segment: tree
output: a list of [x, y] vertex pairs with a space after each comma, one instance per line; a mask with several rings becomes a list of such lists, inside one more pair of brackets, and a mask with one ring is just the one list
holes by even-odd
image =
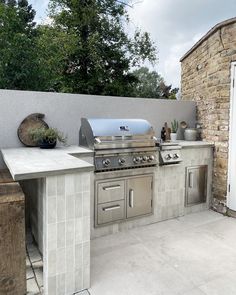
[[133, 72], [134, 76], [137, 78], [138, 82], [135, 84], [132, 95], [136, 97], [151, 98], [161, 98], [176, 99], [176, 95], [178, 91], [178, 88], [171, 89], [172, 85], [167, 86], [164, 81], [163, 77], [162, 77], [155, 71], [151, 71], [146, 67], [141, 67]]
[[149, 34], [137, 30], [131, 38], [125, 30], [125, 26], [129, 21], [125, 2], [113, 0], [50, 0], [50, 16], [53, 20], [53, 26], [58, 30], [62, 31], [67, 34], [76, 45], [66, 58], [63, 75], [64, 87], [60, 90], [78, 93], [125, 96], [130, 94], [137, 79], [130, 71], [132, 67], [139, 66], [143, 61], [147, 59], [151, 62], [156, 61], [156, 49], [150, 38]]
[[68, 57], [73, 51], [76, 46], [76, 42], [73, 42], [73, 38], [67, 34], [63, 30], [59, 30], [49, 25], [41, 25], [37, 27], [38, 35], [36, 45], [38, 56], [38, 78], [40, 82], [40, 90], [45, 91], [51, 91], [60, 92], [58, 91], [70, 92], [65, 83], [63, 75], [66, 64]]
[[35, 24], [34, 22], [35, 12], [26, 0], [18, 0], [18, 2], [11, 0], [6, 1], [1, 1], [0, 6], [0, 20], [1, 24], [0, 35], [0, 88], [30, 90], [37, 90], [38, 86], [37, 72], [37, 55], [34, 47], [35, 43], [34, 42], [36, 35]]
[[133, 95], [137, 97], [152, 98], [160, 98], [162, 94], [160, 87], [160, 83], [163, 82], [163, 78], [155, 71], [151, 71], [146, 67], [141, 67], [141, 68], [134, 71], [133, 73], [137, 79], [138, 81], [134, 88], [134, 93]]
[[161, 94], [161, 98], [173, 99], [177, 99], [177, 97], [176, 96], [179, 90], [179, 88], [173, 88], [172, 90], [172, 85], [166, 85], [164, 81], [162, 82], [161, 82], [159, 87], [160, 87]]

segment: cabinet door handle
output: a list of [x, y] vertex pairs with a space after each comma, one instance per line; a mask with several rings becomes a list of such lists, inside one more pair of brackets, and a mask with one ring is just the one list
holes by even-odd
[[189, 172], [189, 188], [193, 188], [194, 184], [193, 172]]
[[106, 211], [110, 211], [118, 209], [120, 209], [121, 206], [120, 205], [116, 205], [114, 206], [106, 207], [102, 209], [102, 210], [106, 212]]
[[103, 190], [107, 191], [108, 190], [113, 190], [118, 189], [122, 186], [118, 185], [114, 185], [114, 186], [103, 187]]
[[129, 207], [132, 208], [134, 207], [134, 193], [133, 189], [130, 189], [129, 192]]

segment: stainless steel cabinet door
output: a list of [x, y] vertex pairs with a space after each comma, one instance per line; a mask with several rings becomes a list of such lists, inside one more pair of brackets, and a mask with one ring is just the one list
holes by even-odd
[[153, 188], [152, 190], [153, 176], [151, 175], [146, 175], [148, 176], [137, 177], [128, 179], [127, 182], [127, 218], [129, 218], [152, 213], [152, 202]]
[[190, 167], [186, 168], [186, 198], [185, 202], [186, 206], [188, 206], [199, 203], [202, 203], [206, 201], [207, 183], [207, 166], [203, 165], [205, 166], [200, 166]]

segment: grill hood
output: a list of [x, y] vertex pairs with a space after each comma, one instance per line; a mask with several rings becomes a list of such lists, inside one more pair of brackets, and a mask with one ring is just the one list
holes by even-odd
[[87, 147], [91, 149], [101, 149], [118, 148], [141, 147], [150, 147], [155, 146], [155, 141], [154, 132], [153, 128], [148, 121], [141, 119], [110, 119], [92, 118], [90, 119], [84, 118], [81, 119], [80, 138], [80, 145]]

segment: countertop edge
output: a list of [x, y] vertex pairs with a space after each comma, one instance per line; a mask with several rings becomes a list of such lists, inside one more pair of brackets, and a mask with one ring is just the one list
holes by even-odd
[[203, 144], [199, 143], [201, 144], [191, 145], [182, 145], [180, 144], [182, 148], [182, 149], [197, 148], [214, 148], [214, 144], [208, 143], [210, 144]]
[[80, 152], [82, 153], [74, 152], [69, 152], [68, 155], [76, 157], [78, 156], [78, 158], [83, 157], [89, 157], [89, 156], [93, 157], [94, 153], [93, 151], [89, 152]]
[[52, 176], [56, 176], [68, 174], [73, 174], [86, 172], [90, 172], [94, 171], [94, 167], [93, 166], [89, 166], [87, 167], [75, 168], [60, 170], [56, 170], [43, 172], [39, 172], [24, 174], [12, 174], [13, 179], [16, 181], [20, 181], [32, 179], [44, 178]]

